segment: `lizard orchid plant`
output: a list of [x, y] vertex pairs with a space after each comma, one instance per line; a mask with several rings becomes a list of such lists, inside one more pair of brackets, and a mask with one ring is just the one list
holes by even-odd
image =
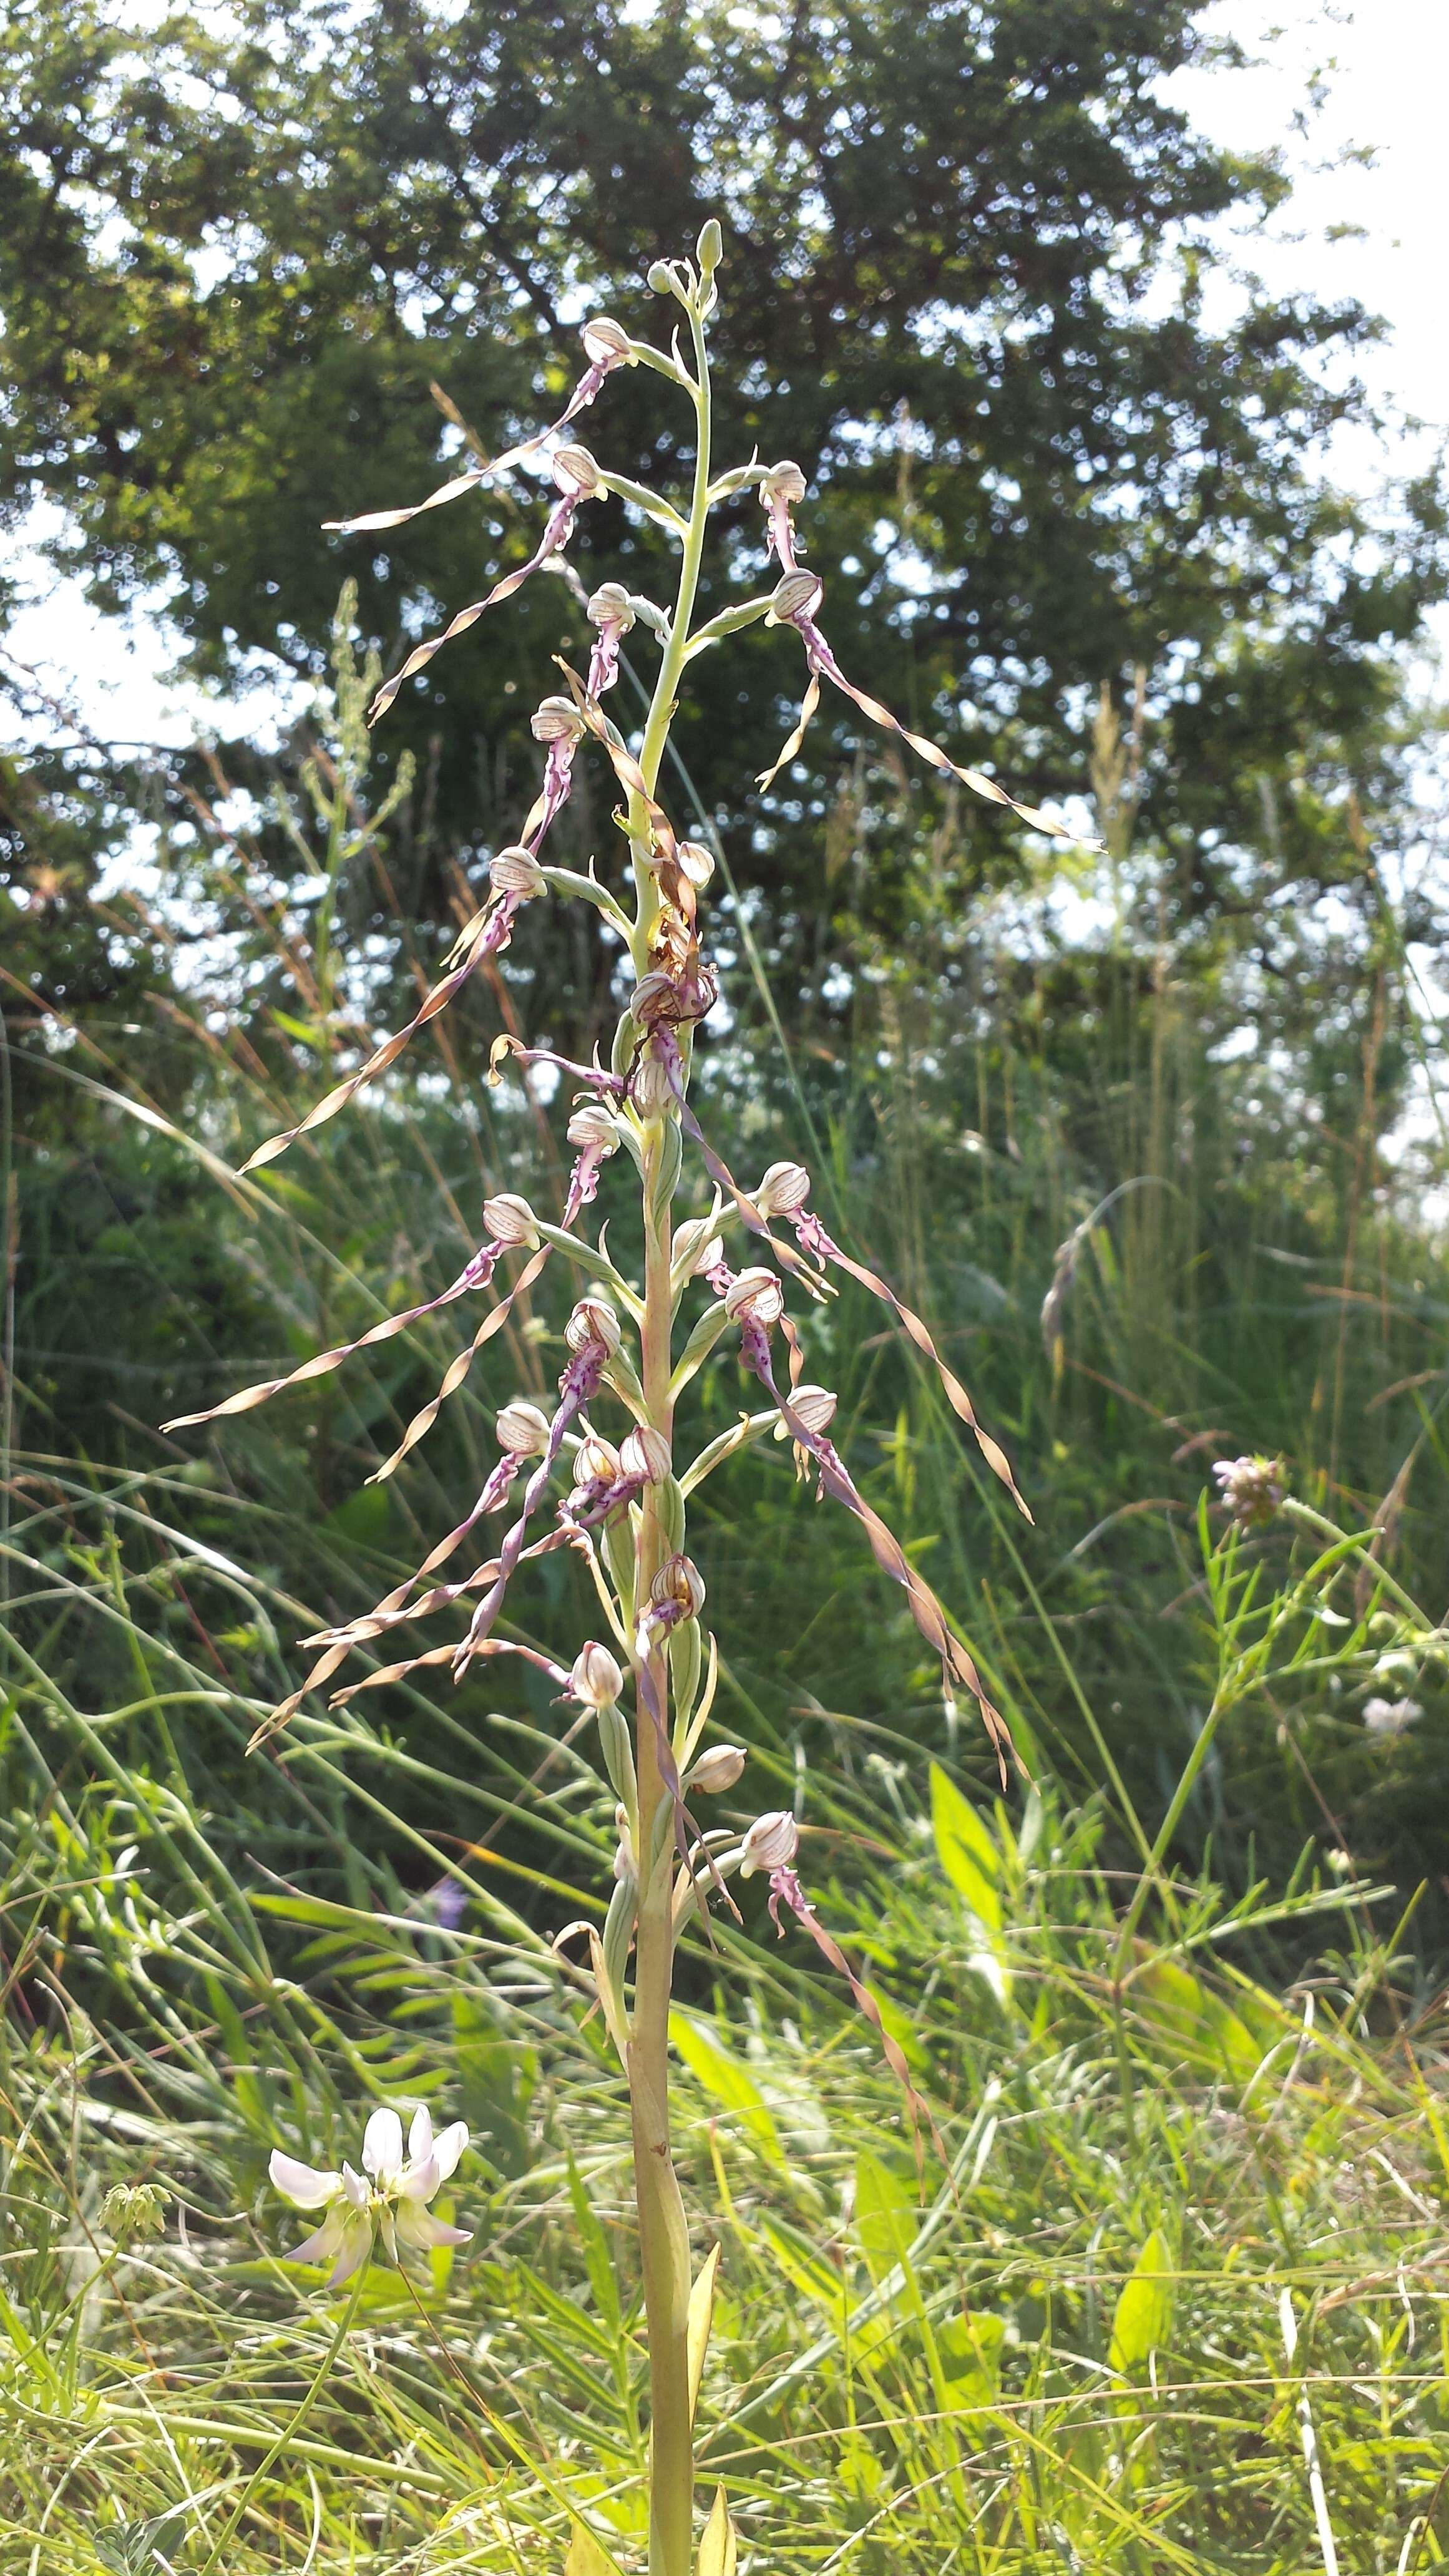
[[[999, 1751], [1006, 1732], [936, 1596], [868, 1501], [831, 1438], [836, 1396], [804, 1379], [803, 1348], [788, 1299], [825, 1300], [844, 1275], [874, 1294], [939, 1373], [947, 1398], [1023, 1511], [1011, 1468], [916, 1314], [826, 1232], [801, 1165], [776, 1161], [752, 1190], [738, 1184], [689, 1103], [695, 1037], [719, 990], [700, 936], [699, 904], [714, 863], [700, 842], [677, 836], [657, 788], [682, 673], [693, 658], [754, 623], [794, 630], [807, 666], [802, 713], [774, 768], [794, 758], [825, 683], [935, 767], [1047, 833], [1063, 828], [907, 728], [845, 675], [822, 624], [824, 583], [801, 563], [795, 517], [807, 485], [796, 463], [714, 468], [706, 323], [716, 304], [721, 231], [707, 223], [694, 262], [656, 263], [648, 283], [683, 309], [667, 353], [601, 316], [583, 326], [587, 366], [559, 420], [491, 464], [476, 463], [417, 505], [337, 523], [345, 532], [397, 527], [545, 454], [557, 494], [534, 554], [410, 654], [373, 703], [379, 717], [412, 673], [567, 548], [591, 502], [611, 493], [671, 535], [681, 559], [671, 608], [607, 582], [588, 599], [593, 651], [531, 719], [544, 753], [541, 788], [513, 844], [492, 857], [488, 891], [423, 1005], [292, 1128], [264, 1142], [246, 1168], [265, 1166], [386, 1073], [408, 1044], [509, 941], [521, 907], [550, 897], [593, 904], [625, 945], [633, 976], [607, 1069], [499, 1038], [489, 1079], [502, 1080], [508, 1058], [550, 1065], [575, 1094], [567, 1134], [575, 1156], [557, 1225], [510, 1192], [486, 1201], [479, 1248], [438, 1296], [186, 1422], [234, 1414], [326, 1373], [444, 1306], [485, 1307], [480, 1322], [378, 1476], [392, 1476], [548, 1262], [561, 1259], [582, 1277], [552, 1411], [514, 1399], [497, 1415], [499, 1462], [455, 1526], [372, 1612], [307, 1641], [320, 1651], [307, 1679], [258, 1734], [273, 1732], [358, 1649], [451, 1612], [448, 1642], [373, 1668], [339, 1699], [437, 1663], [460, 1677], [482, 1656], [527, 1655], [594, 1724], [617, 1808], [615, 1883], [603, 1930], [586, 1926], [592, 1986], [627, 2079], [651, 2381], [650, 2576], [689, 2576], [695, 2564], [693, 2425], [718, 2253], [693, 2278], [688, 2227], [671, 2155], [668, 2024], [677, 1945], [692, 1922], [708, 1933], [710, 1900], [732, 1907], [730, 1877], [764, 1875], [776, 1928], [795, 1919], [848, 1984], [908, 2092], [906, 2062], [802, 1886], [797, 1819], [766, 1813], [741, 1836], [699, 1826], [695, 1802], [736, 1782], [744, 1756], [729, 1744], [706, 1745], [718, 1659], [701, 1626], [706, 1586], [686, 1547], [689, 1498], [731, 1453], [770, 1432], [790, 1441], [799, 1473], [853, 1517], [941, 1663], [946, 1692], [971, 1694]], [[687, 511], [611, 470], [567, 435], [617, 371], [641, 365], [667, 379], [696, 414], [693, 490]], [[570, 1671], [498, 1631], [519, 1567], [558, 1549], [576, 1550], [591, 1568], [609, 1637], [584, 1643]], [[548, 863], [548, 841], [584, 751], [602, 755], [618, 784], [623, 886]], [[696, 627], [695, 601], [711, 512], [752, 493], [760, 507], [774, 583]], [[698, 1371], [722, 1355], [736, 1356], [758, 1390], [758, 1405], [690, 1460], [677, 1454], [676, 1408]], [[581, 1229], [606, 1164], [621, 1154], [642, 1197], [643, 1277], [630, 1277]], [[625, 636], [646, 628], [659, 648], [658, 678], [637, 748], [608, 711]], [[374, 2227], [376, 2195], [324, 2176], [326, 2250], [349, 2260]], [[701, 1164], [709, 1213], [674, 1222], [689, 1157]], [[709, 2564], [733, 2558], [727, 2513], [719, 2498], [706, 2535]], [[479, 1563], [457, 1570], [475, 1535], [497, 1515], [504, 1532]]]

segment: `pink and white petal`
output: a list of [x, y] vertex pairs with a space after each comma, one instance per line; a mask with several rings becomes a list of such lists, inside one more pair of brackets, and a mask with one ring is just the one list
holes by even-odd
[[331, 2261], [337, 2254], [343, 2242], [349, 2221], [343, 2211], [334, 2207], [319, 2230], [287, 2253], [284, 2259], [293, 2263], [313, 2263]]
[[451, 2177], [469, 2143], [469, 2131], [466, 2123], [456, 2120], [439, 2133], [433, 2144], [433, 2157], [441, 2179], [446, 2180]]
[[368, 2182], [344, 2161], [341, 2177], [344, 2192], [353, 2209], [360, 2212], [367, 2208], [371, 2195]]
[[441, 2246], [458, 2246], [471, 2241], [472, 2231], [457, 2229], [435, 2218], [418, 2203], [402, 2203], [397, 2210], [397, 2233], [401, 2241], [422, 2251]]
[[396, 2179], [403, 2163], [403, 2132], [399, 2114], [389, 2107], [374, 2111], [367, 2122], [362, 2153], [363, 2168], [377, 2183], [385, 2185]]
[[296, 2207], [306, 2210], [325, 2206], [341, 2196], [344, 2187], [340, 2173], [312, 2168], [275, 2149], [269, 2158], [269, 2174], [274, 2187]]
[[403, 2201], [422, 2202], [429, 2201], [441, 2186], [443, 2178], [438, 2166], [435, 2148], [420, 2163], [408, 2165], [394, 2187], [397, 2194]]
[[378, 2231], [385, 2251], [392, 2262], [396, 2263], [398, 2258], [397, 2244], [393, 2211], [384, 2205], [377, 2213]]
[[344, 2240], [341, 2252], [330, 2276], [328, 2286], [335, 2289], [352, 2277], [369, 2259], [373, 2246], [373, 2227], [371, 2217], [358, 2213], [344, 2221]]
[[408, 2142], [409, 2159], [416, 2164], [424, 2162], [431, 2152], [433, 2144], [433, 2128], [429, 2109], [424, 2105], [418, 2108], [413, 2117], [410, 2128]]

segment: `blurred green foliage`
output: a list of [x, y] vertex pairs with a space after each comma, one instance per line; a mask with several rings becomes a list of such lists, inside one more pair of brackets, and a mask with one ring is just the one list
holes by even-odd
[[[488, 454], [554, 411], [578, 364], [577, 321], [603, 303], [638, 325], [647, 265], [719, 211], [729, 239], [716, 344], [722, 450], [797, 456], [813, 488], [801, 522], [842, 659], [917, 723], [1041, 796], [1081, 796], [1100, 690], [1126, 723], [1140, 683], [1148, 716], [1127, 787], [1138, 830], [1159, 853], [1166, 932], [1273, 955], [1266, 914], [1355, 882], [1346, 799], [1384, 856], [1405, 832], [1401, 659], [1446, 588], [1443, 496], [1433, 474], [1364, 502], [1336, 487], [1327, 442], [1369, 414], [1353, 361], [1378, 326], [1353, 303], [1274, 297], [1237, 270], [1239, 235], [1288, 193], [1280, 161], [1212, 146], [1163, 93], [1182, 65], [1236, 57], [1198, 0], [890, 0], [747, 21], [720, 0], [649, 12], [607, 1], [248, 1], [220, 16], [180, 8], [139, 39], [117, 0], [24, 0], [0, 40], [10, 120], [0, 155], [0, 278], [9, 391], [0, 424], [0, 488], [104, 608], [162, 596], [196, 670], [227, 686], [263, 667], [312, 678], [344, 568], [387, 663], [531, 548], [537, 510], [526, 476], [374, 541], [321, 536], [322, 521], [423, 498], [457, 455], [463, 418]], [[805, 758], [751, 808], [744, 787], [777, 751], [800, 680], [792, 638], [692, 665], [677, 736], [788, 989], [834, 1026], [855, 954], [831, 882], [852, 856], [847, 910], [897, 947], [911, 937], [909, 851], [875, 788], [881, 756], [843, 702], [826, 703]], [[377, 743], [378, 801], [409, 752], [416, 767], [381, 876], [353, 871], [350, 925], [408, 975], [404, 922], [433, 954], [457, 875], [511, 829], [538, 767], [526, 720], [582, 623], [561, 585], [539, 582], [406, 689]], [[204, 765], [137, 748], [72, 762], [64, 795], [92, 822], [138, 756], [180, 862], [195, 865]], [[626, 373], [578, 426], [619, 469], [657, 483], [679, 475], [676, 429], [642, 373]], [[559, 1039], [588, 1040], [609, 1022], [607, 964], [591, 931], [550, 938], [535, 924], [537, 986]], [[941, 887], [958, 909], [1021, 875], [1020, 837], [988, 810], [938, 835]], [[587, 579], [657, 580], [665, 542], [612, 502], [585, 511], [576, 556]], [[724, 577], [748, 581], [763, 557], [759, 511], [744, 499]], [[266, 801], [266, 764], [245, 738], [227, 748], [231, 781]], [[262, 820], [263, 871], [291, 886], [297, 854]], [[584, 853], [603, 822], [581, 789], [566, 826]], [[941, 823], [933, 789], [911, 794], [919, 829]]]

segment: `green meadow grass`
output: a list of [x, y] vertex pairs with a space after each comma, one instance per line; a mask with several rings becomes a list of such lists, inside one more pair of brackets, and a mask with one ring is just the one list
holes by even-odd
[[[1404, 2570], [1442, 2562], [1449, 2393], [1443, 2294], [1449, 2159], [1442, 2021], [1409, 1994], [1380, 1889], [1326, 1871], [1232, 1909], [1212, 1881], [1160, 1880], [1124, 1967], [1117, 1958], [1126, 1882], [1104, 1862], [1104, 1806], [1068, 1807], [1045, 1784], [986, 1803], [883, 1730], [838, 1722], [833, 1753], [801, 1774], [808, 1879], [907, 2055], [915, 2109], [846, 1994], [749, 1910], [693, 1946], [677, 2028], [683, 2147], [699, 2255], [722, 2246], [721, 2290], [701, 2402], [701, 2479], [728, 2481], [750, 2569], [923, 2570]], [[301, 2231], [264, 2182], [272, 2144], [326, 2163], [355, 2152], [371, 2104], [422, 2099], [475, 2130], [451, 2203], [474, 2242], [409, 2285], [379, 2269], [315, 2408], [257, 2486], [224, 2563], [231, 2570], [633, 2570], [640, 2561], [644, 2352], [630, 2269], [626, 2105], [612, 2057], [542, 1928], [597, 1902], [494, 1847], [453, 1861], [468, 1906], [447, 1930], [379, 1848], [359, 1859], [356, 1898], [318, 1897], [285, 1870], [243, 1861], [208, 1801], [205, 1752], [174, 1750], [217, 1702], [197, 1668], [195, 1702], [146, 1710], [159, 1758], [137, 1760], [134, 1714], [82, 1715], [37, 1679], [8, 1720], [0, 2311], [5, 2571], [202, 2565], [230, 2506], [307, 2396], [338, 2314], [314, 2276], [277, 2260]], [[348, 1823], [345, 1782], [363, 1743], [318, 1717], [272, 1780], [279, 1842], [289, 1815], [324, 1848]], [[591, 1891], [606, 1867], [607, 1821], [589, 1781], [565, 1759], [534, 1792], [560, 1870]], [[167, 2194], [161, 2235], [118, 2242], [111, 2186], [147, 2182]], [[1254, 1976], [1287, 1914], [1316, 1961], [1285, 1989]], [[765, 1752], [751, 1766], [758, 1797], [791, 1794], [790, 1765]]]
[[[727, 2483], [747, 2571], [1417, 2576], [1449, 2546], [1449, 2128], [1440, 1963], [1445, 1953], [1444, 1340], [1449, 1271], [1434, 1233], [1349, 1130], [1338, 1162], [1299, 1153], [1281, 1100], [1259, 1129], [1170, 991], [1104, 1019], [1085, 1063], [1024, 1044], [1015, 1018], [879, 989], [841, 1061], [788, 1027], [758, 959], [761, 1013], [720, 1051], [701, 1106], [743, 1176], [791, 1150], [816, 1166], [824, 1213], [913, 1297], [1020, 1465], [1036, 1526], [1016, 1517], [873, 1302], [850, 1289], [806, 1330], [810, 1373], [839, 1388], [841, 1446], [949, 1603], [1012, 1724], [1024, 1769], [1004, 1786], [858, 1547], [769, 1442], [701, 1490], [698, 1549], [722, 1650], [722, 1713], [752, 1759], [725, 1819], [799, 1801], [807, 1884], [906, 2054], [914, 2101], [800, 1932], [777, 1944], [757, 1900], [691, 1942], [676, 2034], [687, 2200], [722, 2278], [701, 2402], [701, 2509]], [[454, 1275], [487, 1188], [557, 1186], [550, 1115], [434, 1067], [251, 1183], [232, 1177], [248, 1145], [319, 1084], [326, 1029], [289, 1020], [270, 1072], [209, 1036], [201, 1006], [166, 1079], [95, 1023], [44, 1060], [85, 1124], [84, 1148], [23, 1154], [15, 1415], [4, 1483], [0, 1890], [0, 2572], [202, 2571], [239, 2505], [227, 2576], [462, 2569], [632, 2576], [641, 2567], [644, 2350], [631, 2268], [625, 2101], [611, 2054], [552, 1935], [603, 1913], [614, 1827], [541, 1682], [415, 1677], [330, 1711], [314, 1698], [282, 1740], [248, 1760], [247, 1736], [305, 1669], [295, 1639], [366, 1604], [420, 1559], [491, 1465], [494, 1406], [557, 1377], [562, 1304], [547, 1284], [390, 1486], [364, 1484], [457, 1347], [443, 1317], [254, 1415], [167, 1440], [154, 1425], [359, 1332]], [[304, 2232], [264, 2180], [274, 2144], [324, 2165], [351, 2156], [378, 2100], [424, 2101], [475, 2132], [449, 2204], [474, 2241], [410, 2283], [379, 2269], [329, 2374], [337, 2306], [279, 2257]], [[1201, 1508], [1210, 1460], [1255, 1447], [1287, 1454], [1299, 1512], [1231, 1546]], [[527, 1597], [528, 1639], [556, 1651], [595, 1624], [575, 1568], [551, 1562]], [[161, 2233], [126, 2237], [117, 2185], [165, 2193]], [[1374, 1692], [1423, 1706], [1403, 1736], [1372, 1738], [1361, 1713]]]

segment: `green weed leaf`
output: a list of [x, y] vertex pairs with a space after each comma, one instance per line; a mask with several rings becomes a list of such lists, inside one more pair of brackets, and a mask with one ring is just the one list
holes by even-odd
[[1154, 2229], [1143, 2245], [1116, 2304], [1108, 2362], [1113, 2371], [1123, 2375], [1144, 2364], [1152, 2353], [1167, 2339], [1171, 2324], [1173, 2297], [1172, 2257], [1163, 2231]]

